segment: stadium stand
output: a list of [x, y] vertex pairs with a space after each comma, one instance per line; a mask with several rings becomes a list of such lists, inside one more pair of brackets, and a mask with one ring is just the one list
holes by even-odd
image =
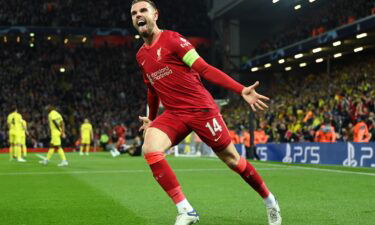
[[[71, 147], [77, 137], [80, 124], [86, 116], [91, 120], [97, 133], [102, 132], [109, 132], [113, 126], [121, 122], [125, 122], [129, 129], [130, 135], [135, 134], [138, 123], [133, 119], [145, 112], [145, 91], [142, 84], [142, 79], [133, 57], [135, 53], [130, 49], [104, 47], [100, 48], [87, 48], [79, 47], [72, 49], [59, 45], [46, 43], [34, 49], [24, 45], [4, 45], [0, 54], [0, 83], [4, 84], [0, 93], [0, 128], [6, 135], [6, 118], [10, 105], [16, 102], [29, 123], [29, 129], [34, 141], [33, 146], [45, 146], [48, 142], [48, 129], [44, 107], [50, 103], [57, 105], [65, 119], [67, 126], [67, 142]], [[60, 68], [66, 68], [65, 72], [60, 72]]]
[[[29, 48], [29, 39], [21, 35], [21, 41], [15, 42], [16, 36], [8, 36], [7, 42], [0, 43], [2, 50], [0, 54], [0, 83], [5, 84], [0, 92], [0, 148], [7, 146], [7, 129], [5, 120], [8, 113], [7, 109], [15, 102], [19, 105], [24, 116], [29, 123], [29, 128], [32, 139], [28, 140], [28, 145], [34, 147], [48, 146], [48, 129], [44, 107], [49, 103], [56, 104], [64, 117], [67, 125], [67, 136], [65, 145], [73, 146], [78, 136], [80, 123], [86, 116], [92, 121], [97, 136], [103, 133], [111, 134], [113, 126], [124, 122], [128, 129], [127, 135], [131, 137], [137, 135], [138, 121], [133, 119], [145, 113], [145, 92], [143, 82], [134, 58], [136, 51], [132, 44], [125, 46], [109, 47], [105, 44], [99, 47], [91, 43], [84, 47], [80, 45], [63, 45], [64, 36], [56, 37], [54, 41], [45, 41], [46, 36], [37, 35], [34, 48]], [[131, 0], [124, 1], [116, 0], [95, 2], [89, 1], [60, 1], [56, 0], [46, 1], [37, 0], [32, 2], [20, 0], [0, 2], [0, 26], [51, 27], [82, 28], [124, 28], [132, 31], [131, 19], [128, 12]], [[168, 18], [160, 18], [161, 27], [175, 30], [191, 36], [205, 36], [209, 31], [210, 21], [207, 15], [207, 7], [203, 1], [176, 1], [184, 4], [184, 8], [176, 8], [165, 0], [157, 1], [158, 6]], [[187, 15], [194, 9], [194, 16]]]
[[[74, 0], [62, 1], [55, 0], [45, 1], [39, 0], [33, 1], [16, 0], [12, 1], [0, 1], [0, 26], [18, 26], [16, 25], [27, 26], [66, 27], [102, 27], [111, 28], [115, 27], [122, 28], [132, 28], [130, 15], [126, 12], [130, 11], [129, 7], [131, 0], [124, 1], [120, 0], [91, 1], [87, 0], [81, 1], [72, 1]], [[207, 8], [204, 1], [190, 1], [176, 0], [173, 4], [169, 4], [169, 0], [159, 0], [157, 3], [163, 14], [168, 16], [168, 18], [161, 18], [160, 24], [164, 27], [174, 30], [184, 31], [189, 34], [202, 34], [202, 31], [209, 31], [210, 21], [207, 15]], [[182, 5], [183, 3], [184, 7], [173, 7], [176, 5]], [[188, 14], [194, 10], [194, 16]]]
[[[108, 47], [104, 45], [98, 48], [80, 46], [71, 48], [60, 43], [39, 42], [37, 47], [31, 49], [27, 43], [1, 43], [0, 62], [0, 83], [4, 84], [0, 93], [0, 147], [6, 147], [7, 136], [5, 119], [11, 104], [16, 102], [20, 105], [25, 118], [29, 123], [29, 128], [33, 141], [32, 146], [48, 146], [48, 135], [46, 114], [43, 110], [46, 104], [53, 103], [59, 107], [67, 123], [67, 145], [73, 146], [77, 138], [79, 125], [85, 117], [89, 117], [93, 124], [97, 136], [103, 133], [109, 133], [115, 125], [124, 122], [128, 128], [129, 136], [135, 136], [139, 124], [134, 118], [144, 113], [146, 104], [145, 91], [134, 57], [136, 51], [134, 46], [120, 47]], [[375, 95], [374, 88], [374, 59], [359, 64], [347, 66], [333, 72], [334, 82], [314, 84], [313, 76], [318, 76], [324, 81], [329, 79], [326, 74], [318, 74], [286, 80], [282, 79], [270, 89], [273, 99], [270, 110], [259, 124], [266, 124], [263, 128], [269, 136], [268, 142], [312, 141], [315, 132], [326, 116], [332, 120], [339, 140], [351, 140], [350, 129], [358, 118], [366, 115], [371, 132], [375, 132], [374, 100], [367, 97]], [[15, 1], [0, 1], [0, 25], [5, 26], [86, 27], [112, 27], [131, 28], [130, 18], [123, 8], [128, 6], [130, 1], [125, 2], [121, 0], [93, 2], [85, 0], [85, 4], [75, 1]], [[288, 26], [296, 28], [283, 34], [278, 33], [277, 37], [266, 40], [254, 51], [258, 54], [267, 52], [315, 35], [313, 31], [321, 27], [326, 30], [346, 24], [371, 14], [375, 4], [369, 0], [358, 0], [354, 5], [352, 0], [332, 0], [329, 7], [319, 8], [313, 15], [300, 15], [296, 21]], [[179, 31], [184, 30], [189, 31], [193, 34], [203, 30], [208, 31], [210, 26], [206, 7], [203, 1], [184, 1], [184, 9], [175, 8], [166, 0], [157, 2], [169, 19], [161, 22], [166, 28]], [[248, 108], [241, 101], [233, 101], [222, 110], [229, 127], [239, 131], [248, 121]], [[359, 84], [355, 90], [349, 86], [350, 81]], [[301, 82], [305, 84], [296, 88], [292, 85]], [[187, 15], [194, 9], [194, 16]], [[63, 67], [66, 72], [60, 72]]]
[[[272, 99], [269, 110], [264, 114], [259, 114], [257, 119], [269, 137], [269, 142], [300, 142], [313, 141], [316, 131], [323, 125], [325, 120], [329, 120], [335, 128], [337, 137], [337, 141], [353, 141], [353, 136], [352, 127], [363, 117], [368, 125], [371, 132], [374, 134], [375, 130], [374, 126], [375, 116], [375, 91], [374, 87], [375, 81], [375, 58], [362, 57], [355, 60], [357, 63], [341, 66], [334, 70], [330, 76], [326, 73], [316, 74], [310, 74], [307, 76], [297, 76], [281, 77], [272, 83], [267, 93]], [[243, 126], [249, 123], [248, 106], [242, 101], [232, 101], [228, 106], [224, 107], [222, 113], [229, 126], [236, 129], [239, 132]], [[372, 135], [372, 142], [375, 138]]]
[[254, 51], [252, 55], [261, 55], [266, 53], [289, 45], [308, 38], [316, 36], [334, 28], [348, 24], [372, 14], [375, 6], [373, 0], [359, 0], [355, 1], [351, 0], [334, 0], [327, 2], [328, 6], [323, 7], [301, 14], [297, 14], [297, 18], [293, 22], [282, 29], [273, 36], [262, 41]]

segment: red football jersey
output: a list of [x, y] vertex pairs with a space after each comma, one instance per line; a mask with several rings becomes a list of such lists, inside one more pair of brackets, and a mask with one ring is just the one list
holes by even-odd
[[116, 125], [118, 126], [115, 126], [113, 130], [115, 133], [117, 137], [124, 137], [126, 132], [126, 127], [125, 127], [121, 125]]
[[160, 99], [164, 107], [168, 110], [207, 109], [218, 109], [211, 94], [206, 90], [201, 81], [200, 75], [184, 63], [182, 60], [186, 53], [195, 47], [178, 33], [171, 31], [163, 30], [156, 41], [150, 46], [144, 44], [139, 50], [137, 54], [137, 61], [143, 74], [144, 81], [148, 88], [153, 89]]

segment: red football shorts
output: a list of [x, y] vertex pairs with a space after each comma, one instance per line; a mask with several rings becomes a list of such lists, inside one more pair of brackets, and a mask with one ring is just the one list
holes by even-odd
[[172, 142], [172, 146], [179, 144], [185, 137], [193, 131], [209, 146], [216, 152], [220, 151], [224, 149], [230, 144], [231, 140], [227, 127], [220, 113], [216, 110], [183, 111], [183, 112], [170, 111], [166, 110], [163, 114], [159, 116], [151, 123], [151, 127], [157, 128], [166, 133]]

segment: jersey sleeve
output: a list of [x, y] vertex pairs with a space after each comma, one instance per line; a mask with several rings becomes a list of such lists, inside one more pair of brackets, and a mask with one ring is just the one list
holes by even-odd
[[154, 120], [157, 117], [159, 105], [160, 105], [160, 100], [159, 98], [152, 89], [149, 89], [147, 94], [147, 98], [149, 109], [149, 113], [148, 117], [150, 120]]
[[58, 114], [58, 118], [57, 119], [60, 124], [63, 120], [63, 118], [61, 114]]
[[153, 120], [157, 117], [158, 109], [160, 104], [160, 100], [154, 88], [151, 83], [151, 82], [146, 75], [144, 71], [142, 66], [141, 66], [138, 61], [138, 65], [141, 71], [143, 78], [143, 80], [146, 85], [148, 89], [147, 94], [147, 102], [149, 109], [148, 119]]
[[192, 68], [193, 63], [199, 58], [200, 58], [199, 54], [197, 53], [193, 45], [184, 37], [178, 33], [174, 32], [173, 32], [170, 37], [169, 42], [170, 49], [172, 52], [174, 54], [180, 59], [187, 65]]
[[244, 87], [244, 86], [239, 83], [226, 74], [212, 66], [206, 63], [199, 55], [192, 44], [182, 36], [180, 34], [173, 32], [171, 35], [169, 44], [170, 44], [172, 52], [188, 66], [193, 69], [197, 72], [204, 78], [210, 82], [225, 88], [234, 92], [240, 95]]
[[192, 68], [200, 74], [203, 78], [212, 83], [234, 92], [240, 95], [244, 87], [244, 86], [220, 70], [212, 66], [207, 63], [201, 58], [200, 57], [193, 63]]
[[[52, 112], [50, 115], [49, 119], [51, 122], [53, 127], [50, 127], [56, 129], [60, 131], [61, 131], [61, 126], [63, 119], [63, 118], [60, 113], [56, 112]], [[57, 123], [57, 128], [55, 123], [55, 122]]]

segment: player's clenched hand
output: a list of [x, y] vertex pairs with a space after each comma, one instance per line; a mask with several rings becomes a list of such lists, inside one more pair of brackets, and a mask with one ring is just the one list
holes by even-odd
[[145, 132], [150, 125], [151, 124], [151, 120], [147, 117], [145, 117], [139, 116], [139, 120], [143, 123], [139, 130], [140, 131], [144, 130], [144, 134]]
[[258, 94], [255, 90], [255, 89], [259, 84], [259, 82], [257, 80], [252, 86], [246, 87], [243, 89], [241, 94], [244, 99], [251, 107], [253, 111], [257, 111], [257, 109], [263, 110], [269, 107], [262, 101], [266, 100], [269, 100], [269, 98], [265, 96]]

